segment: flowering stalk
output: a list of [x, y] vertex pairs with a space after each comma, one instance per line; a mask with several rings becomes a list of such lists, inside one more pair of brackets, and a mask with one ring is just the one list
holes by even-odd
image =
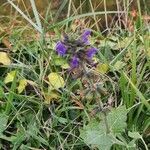
[[[89, 90], [95, 95], [97, 99], [100, 99], [99, 90], [98, 92], [98, 87], [94, 85], [94, 78], [91, 78], [90, 74], [92, 74], [92, 72], [87, 72], [86, 68], [87, 64], [88, 66], [92, 66], [94, 65], [93, 58], [96, 54], [98, 51], [98, 49], [94, 47], [94, 46], [90, 44], [89, 38], [91, 34], [91, 30], [87, 29], [76, 39], [75, 39], [66, 35], [65, 34], [64, 40], [60, 41], [57, 42], [56, 46], [56, 50], [57, 54], [64, 57], [69, 58], [70, 69], [68, 70], [71, 72], [76, 69], [79, 69], [77, 70], [78, 72], [82, 71], [81, 76], [87, 77], [88, 80], [87, 81], [89, 85], [88, 90]], [[106, 114], [103, 109], [103, 105], [101, 101], [98, 101], [99, 105], [99, 109], [100, 109], [105, 119], [104, 118], [105, 122], [107, 131], [109, 134], [109, 129], [107, 121]]]

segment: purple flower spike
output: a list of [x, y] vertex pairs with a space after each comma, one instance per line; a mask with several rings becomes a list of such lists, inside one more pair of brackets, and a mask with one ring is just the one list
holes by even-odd
[[77, 68], [79, 65], [79, 58], [76, 56], [74, 56], [71, 61], [71, 68]]
[[87, 57], [90, 59], [92, 59], [95, 54], [96, 54], [98, 50], [96, 48], [92, 47], [93, 48], [89, 48], [87, 51]]
[[89, 45], [90, 44], [88, 40], [89, 35], [90, 37], [91, 31], [90, 29], [86, 29], [81, 36], [81, 40], [84, 44]]
[[58, 41], [56, 45], [56, 50], [59, 55], [64, 56], [66, 53], [67, 48], [66, 47], [61, 41]]

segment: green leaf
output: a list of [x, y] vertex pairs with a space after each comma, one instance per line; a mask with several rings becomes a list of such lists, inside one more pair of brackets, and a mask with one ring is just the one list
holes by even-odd
[[97, 147], [100, 150], [110, 150], [110, 149], [113, 144], [113, 139], [111, 135], [110, 134], [106, 134], [106, 130], [104, 125], [101, 121], [101, 123], [96, 122], [98, 121], [92, 120], [88, 125], [84, 127], [80, 134], [81, 138], [83, 138], [85, 143], [88, 145], [92, 145], [93, 148]]
[[126, 127], [127, 114], [127, 110], [125, 106], [121, 106], [119, 107], [115, 109], [115, 108], [108, 114], [107, 119], [109, 128], [111, 132], [115, 134], [123, 132]]
[[0, 136], [5, 129], [7, 125], [8, 120], [8, 116], [6, 114], [2, 113], [0, 115]]
[[100, 150], [110, 150], [110, 149], [113, 144], [117, 144], [124, 145], [121, 141], [117, 140], [116, 136], [124, 131], [125, 127], [126, 127], [127, 111], [125, 107], [126, 106], [120, 106], [120, 107], [112, 109], [112, 111], [108, 113], [107, 117], [106, 115], [108, 127], [109, 129], [109, 133], [107, 132], [105, 120], [103, 117], [100, 122], [99, 122], [95, 120], [91, 120], [89, 124], [83, 127], [83, 130], [80, 131], [80, 135], [81, 137], [87, 145], [91, 145], [92, 147], [97, 148]]
[[65, 64], [66, 62], [67, 61], [63, 58], [59, 58], [61, 57], [57, 58], [58, 57], [55, 58], [54, 59], [54, 63], [56, 66], [60, 66]]
[[11, 136], [11, 141], [13, 145], [13, 150], [16, 150], [20, 145], [26, 138], [26, 134], [24, 130], [22, 128], [18, 128], [17, 132], [18, 131], [14, 136]]

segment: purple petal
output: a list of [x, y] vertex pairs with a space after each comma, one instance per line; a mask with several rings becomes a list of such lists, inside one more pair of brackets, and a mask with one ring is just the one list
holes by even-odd
[[89, 29], [85, 29], [85, 30], [82, 35], [82, 36], [86, 36], [86, 37], [90, 36], [91, 32], [91, 30]]
[[87, 37], [81, 37], [82, 42], [87, 45], [91, 44], [90, 43]]
[[88, 52], [86, 53], [88, 58], [91, 59], [92, 59], [92, 57], [96, 54], [98, 50], [94, 47], [90, 48], [86, 51]]
[[70, 63], [71, 67], [72, 68], [77, 68], [79, 65], [79, 58], [76, 56], [74, 56], [71, 61], [71, 65]]
[[81, 40], [84, 44], [89, 45], [90, 44], [88, 40], [89, 35], [90, 37], [91, 31], [90, 29], [86, 29], [81, 36]]
[[56, 45], [56, 50], [59, 55], [64, 56], [66, 53], [67, 48], [66, 47], [61, 41], [58, 41]]

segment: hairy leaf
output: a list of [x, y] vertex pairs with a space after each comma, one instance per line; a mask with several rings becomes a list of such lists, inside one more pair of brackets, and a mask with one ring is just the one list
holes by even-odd
[[81, 137], [87, 145], [92, 145], [90, 146], [95, 147], [99, 149], [100, 150], [110, 150], [111, 146], [114, 144], [119, 144], [123, 145], [123, 143], [121, 141], [117, 140], [116, 135], [123, 132], [126, 126], [127, 112], [125, 106], [121, 106], [115, 109], [112, 109], [112, 111], [108, 113], [107, 117], [106, 115], [108, 127], [109, 128], [109, 132], [108, 134], [104, 118], [99, 122], [95, 120], [91, 120], [91, 122], [87, 125], [83, 127], [83, 130], [81, 130], [81, 134], [80, 135]]

